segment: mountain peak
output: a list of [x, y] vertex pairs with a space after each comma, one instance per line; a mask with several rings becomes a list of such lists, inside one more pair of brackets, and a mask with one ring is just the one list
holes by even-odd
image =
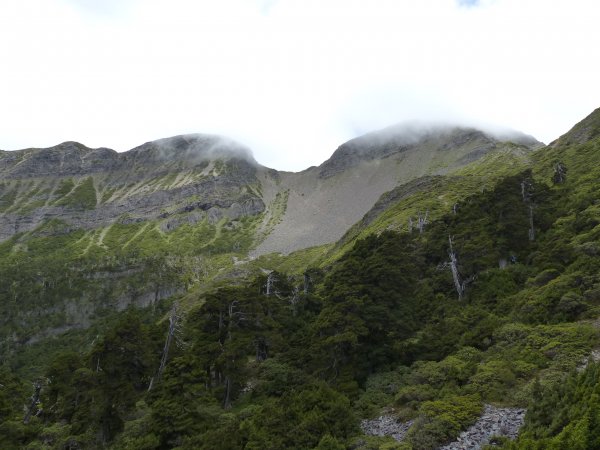
[[116, 170], [124, 165], [133, 164], [156, 167], [166, 163], [179, 162], [189, 168], [211, 160], [241, 160], [252, 166], [257, 166], [250, 149], [228, 138], [215, 135], [189, 134], [170, 137], [148, 142], [128, 151], [120, 153], [104, 147], [93, 149], [74, 141], [66, 141], [49, 148], [34, 148], [11, 151], [0, 151], [0, 173], [9, 177], [31, 177], [55, 175], [67, 176]]
[[457, 148], [463, 148], [468, 152], [479, 156], [496, 148], [497, 144], [504, 142], [510, 142], [530, 148], [540, 147], [541, 143], [534, 138], [519, 132], [508, 130], [497, 132], [490, 132], [471, 127], [435, 123], [405, 122], [357, 137], [343, 144], [335, 151], [331, 157], [320, 166], [320, 176], [326, 178], [366, 161], [385, 159], [391, 156], [413, 151], [421, 151], [425, 148], [440, 152], [444, 152]]
[[175, 159], [200, 162], [201, 161], [219, 159], [241, 159], [254, 164], [257, 164], [249, 148], [229, 138], [217, 135], [199, 134], [186, 134], [184, 135], [179, 135], [148, 142], [123, 154], [130, 154], [136, 157], [155, 158], [159, 160], [166, 161]]

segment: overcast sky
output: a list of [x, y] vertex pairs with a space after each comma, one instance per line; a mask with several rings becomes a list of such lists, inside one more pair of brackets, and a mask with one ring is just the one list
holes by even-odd
[[494, 124], [520, 130], [548, 143], [600, 105], [600, 5], [594, 0], [80, 0], [0, 0], [0, 149], [50, 146], [73, 139], [92, 147], [106, 146], [122, 152], [150, 140], [185, 133], [213, 133], [227, 135], [251, 147], [258, 162], [277, 169], [298, 170], [321, 163], [343, 142], [362, 133], [407, 120], [438, 120]]

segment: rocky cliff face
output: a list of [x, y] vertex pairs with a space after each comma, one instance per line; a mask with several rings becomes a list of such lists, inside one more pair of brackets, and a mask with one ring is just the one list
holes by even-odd
[[263, 171], [246, 148], [234, 142], [216, 136], [193, 135], [175, 137], [147, 143], [122, 154], [106, 148], [91, 149], [74, 142], [67, 142], [50, 148], [0, 152], [0, 280], [0, 314], [6, 319], [0, 326], [0, 354], [20, 343], [32, 343], [72, 329], [85, 328], [100, 314], [121, 310], [130, 305], [148, 306], [166, 297], [185, 291], [190, 284], [208, 276], [207, 272], [219, 270], [205, 261], [212, 255], [248, 251], [253, 223], [265, 211], [258, 176]]
[[182, 136], [150, 142], [124, 153], [118, 153], [107, 148], [91, 149], [74, 142], [67, 142], [48, 149], [32, 149], [0, 153], [0, 240], [5, 240], [18, 233], [29, 232], [51, 219], [60, 219], [71, 228], [95, 229], [119, 221], [124, 223], [157, 219], [166, 220], [165, 228], [169, 229], [182, 221], [181, 215], [193, 213], [196, 221], [206, 218], [213, 223], [224, 217], [236, 219], [242, 216], [259, 214], [265, 209], [262, 200], [250, 187], [258, 185], [256, 174], [259, 167], [247, 149], [233, 142], [215, 136], [194, 135]]
[[449, 173], [491, 152], [513, 144], [525, 150], [541, 145], [535, 139], [518, 134], [502, 139], [476, 129], [441, 126], [417, 126], [401, 125], [365, 135], [342, 144], [324, 164], [298, 173], [279, 172], [262, 167], [253, 158], [248, 149], [232, 141], [217, 136], [197, 135], [178, 136], [147, 143], [122, 154], [106, 148], [91, 149], [74, 142], [67, 142], [51, 148], [0, 152], [0, 242], [20, 233], [31, 232], [52, 218], [64, 222], [67, 230], [80, 229], [90, 230], [108, 226], [116, 222], [123, 224], [158, 220], [162, 231], [169, 232], [183, 224], [208, 220], [212, 225], [224, 218], [232, 220], [264, 213], [262, 223], [256, 234], [254, 255], [276, 252], [287, 253], [295, 250], [336, 241], [373, 206], [382, 194], [421, 176]]

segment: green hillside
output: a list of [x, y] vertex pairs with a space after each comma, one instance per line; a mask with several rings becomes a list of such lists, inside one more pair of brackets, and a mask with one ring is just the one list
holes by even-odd
[[[58, 219], [0, 244], [0, 294], [2, 313], [2, 366], [0, 370], [0, 447], [38, 449], [91, 448], [122, 449], [435, 449], [453, 441], [490, 407], [527, 409], [519, 438], [492, 437], [491, 441], [504, 449], [596, 448], [600, 439], [599, 367], [600, 323], [600, 137], [597, 132], [600, 111], [595, 112], [551, 145], [531, 152], [517, 145], [492, 152], [452, 174], [418, 178], [387, 193], [337, 244], [308, 249], [288, 255], [265, 255], [251, 261], [246, 254], [265, 215], [213, 222], [203, 220], [164, 231], [160, 221], [120, 222], [98, 230], [72, 230]], [[366, 434], [362, 420], [389, 417], [406, 427], [402, 440]], [[63, 190], [65, 200], [77, 193], [79, 208], [91, 206], [87, 179]], [[15, 197], [8, 188], [2, 200], [10, 209]], [[93, 320], [86, 319], [85, 309], [94, 308]], [[418, 218], [428, 217], [419, 230]]]

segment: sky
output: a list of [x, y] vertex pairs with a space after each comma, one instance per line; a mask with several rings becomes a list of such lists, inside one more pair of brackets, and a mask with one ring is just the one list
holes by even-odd
[[5, 150], [52, 146], [64, 141], [76, 140], [90, 147], [108, 147], [122, 152], [148, 141], [179, 134], [202, 133], [226, 135], [250, 147], [259, 163], [281, 170], [299, 170], [322, 163], [342, 143], [363, 133], [401, 122], [416, 120], [505, 127], [523, 131], [548, 144], [600, 105], [600, 6], [596, 0], [1, 0], [0, 9], [0, 148]]

